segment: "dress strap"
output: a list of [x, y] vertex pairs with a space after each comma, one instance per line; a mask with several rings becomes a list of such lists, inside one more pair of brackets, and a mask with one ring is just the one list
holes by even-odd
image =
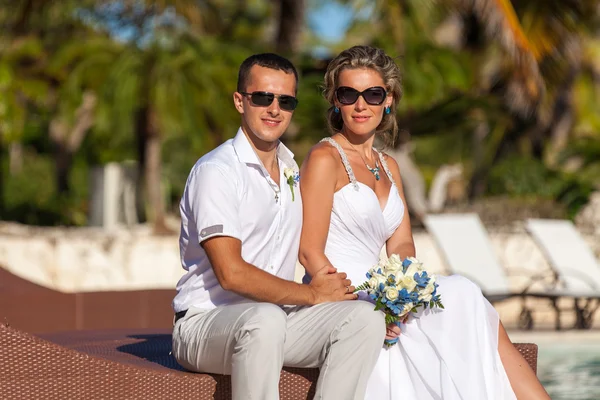
[[397, 186], [392, 175], [390, 171], [387, 163], [383, 155], [379, 150], [375, 149], [375, 150], [378, 155], [383, 168], [391, 182], [396, 186]]
[[347, 173], [351, 184], [352, 184], [355, 190], [358, 190], [359, 188], [358, 184], [350, 164], [346, 155], [340, 144], [330, 137], [326, 137], [319, 142], [326, 142], [336, 148], [340, 155], [342, 162]]

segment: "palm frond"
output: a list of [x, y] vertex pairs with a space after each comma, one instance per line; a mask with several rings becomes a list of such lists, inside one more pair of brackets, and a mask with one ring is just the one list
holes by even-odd
[[534, 48], [526, 35], [510, 0], [453, 0], [461, 9], [473, 12], [485, 27], [487, 34], [492, 38], [498, 40], [502, 47], [510, 56], [514, 64], [514, 78], [508, 88], [507, 95], [511, 109], [520, 112], [530, 112], [537, 106], [544, 93], [544, 82], [538, 65]]

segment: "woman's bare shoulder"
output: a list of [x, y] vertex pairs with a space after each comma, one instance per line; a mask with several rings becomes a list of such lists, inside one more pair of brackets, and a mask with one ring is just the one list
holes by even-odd
[[339, 156], [337, 150], [330, 144], [326, 142], [320, 142], [311, 147], [304, 161], [303, 166], [307, 164], [321, 167], [326, 166], [332, 166], [337, 164]]
[[382, 154], [384, 159], [390, 168], [391, 169], [399, 170], [399, 167], [397, 162], [394, 157], [391, 156], [385, 152], [382, 151], [381, 154]]

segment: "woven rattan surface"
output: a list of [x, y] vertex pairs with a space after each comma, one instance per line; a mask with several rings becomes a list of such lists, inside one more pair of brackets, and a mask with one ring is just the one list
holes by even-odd
[[[229, 399], [231, 395], [230, 379], [226, 376], [191, 373], [183, 371], [170, 354], [171, 346], [170, 331], [142, 330], [82, 331], [48, 334], [40, 338], [0, 324], [0, 399], [128, 399]], [[287, 369], [282, 372], [280, 383], [280, 399], [301, 399], [312, 398], [318, 369]], [[535, 370], [537, 360], [537, 344], [516, 344], [519, 350]]]
[[125, 328], [130, 329], [150, 328], [157, 329], [172, 327], [173, 315], [171, 302], [177, 291], [173, 290], [149, 290], [67, 293], [63, 293], [40, 286], [7, 272], [0, 266], [0, 323], [5, 322], [22, 331], [34, 333], [43, 333], [78, 330], [115, 329]]

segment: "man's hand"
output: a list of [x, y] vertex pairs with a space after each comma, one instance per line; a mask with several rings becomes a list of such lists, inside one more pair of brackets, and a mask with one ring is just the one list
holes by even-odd
[[309, 285], [312, 290], [314, 295], [314, 304], [346, 300], [355, 300], [358, 296], [352, 292], [356, 289], [351, 285], [351, 281], [347, 277], [347, 273], [338, 273], [334, 267], [328, 265], [320, 269], [313, 277]]

